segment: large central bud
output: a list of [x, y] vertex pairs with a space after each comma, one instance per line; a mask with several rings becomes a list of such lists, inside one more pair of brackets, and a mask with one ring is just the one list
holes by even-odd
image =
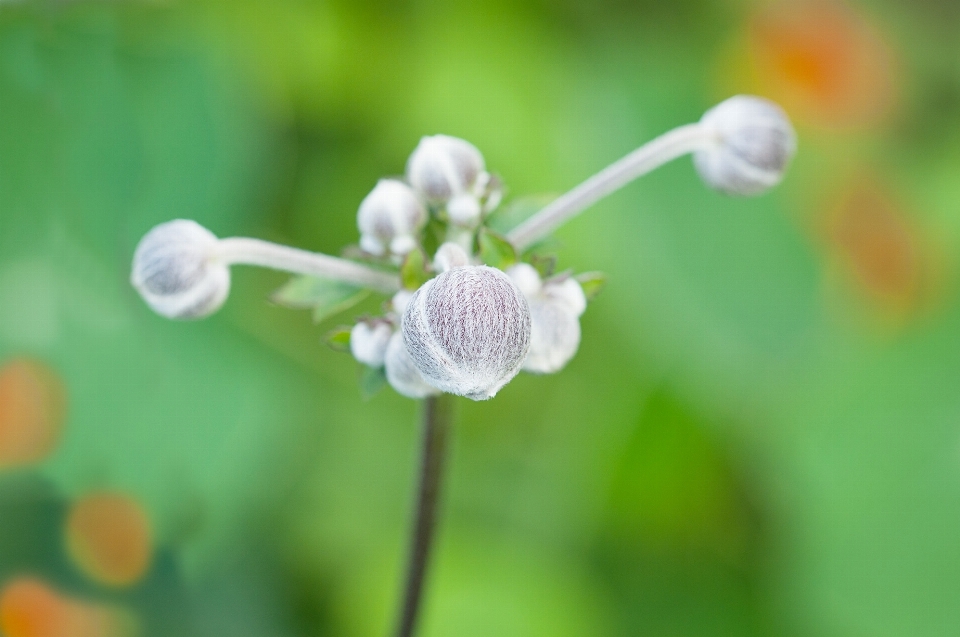
[[465, 266], [454, 268], [425, 283], [412, 297], [402, 319], [402, 336], [410, 357], [426, 381], [443, 391], [477, 400], [490, 399], [519, 372], [529, 351], [531, 333], [531, 317], [527, 302], [519, 289], [508, 276], [499, 270], [485, 266]]

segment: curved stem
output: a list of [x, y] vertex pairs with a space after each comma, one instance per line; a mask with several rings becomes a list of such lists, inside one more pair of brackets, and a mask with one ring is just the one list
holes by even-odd
[[384, 293], [394, 293], [401, 288], [399, 276], [351, 261], [250, 238], [226, 238], [219, 241], [217, 253], [218, 258], [229, 265], [242, 264], [259, 266], [301, 274], [326, 277], [363, 287], [371, 288]]
[[603, 170], [552, 202], [536, 214], [509, 232], [507, 237], [517, 249], [524, 249], [547, 235], [563, 223], [576, 215], [600, 199], [624, 186], [633, 180], [683, 155], [695, 151], [710, 142], [711, 135], [701, 124], [690, 124], [675, 129], [649, 142]]
[[424, 400], [420, 482], [418, 489], [416, 514], [411, 541], [403, 600], [395, 637], [412, 637], [418, 619], [424, 581], [434, 534], [438, 501], [449, 439], [453, 407], [453, 397], [447, 393]]

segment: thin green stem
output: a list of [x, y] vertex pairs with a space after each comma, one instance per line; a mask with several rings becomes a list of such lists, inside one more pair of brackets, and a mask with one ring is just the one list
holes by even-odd
[[433, 541], [442, 480], [449, 442], [453, 411], [453, 397], [445, 394], [425, 399], [423, 409], [423, 423], [420, 478], [418, 487], [415, 519], [411, 538], [409, 558], [402, 604], [396, 632], [396, 637], [413, 637], [420, 611], [423, 587]]

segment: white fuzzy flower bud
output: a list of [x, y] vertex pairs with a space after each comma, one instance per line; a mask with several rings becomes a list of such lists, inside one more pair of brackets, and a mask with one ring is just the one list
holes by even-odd
[[403, 314], [414, 292], [404, 289], [397, 292], [391, 299], [391, 305], [393, 312], [399, 315]]
[[463, 248], [458, 244], [450, 242], [446, 242], [439, 247], [434, 257], [433, 266], [434, 270], [439, 273], [458, 267], [466, 266], [470, 264], [470, 260], [469, 256]]
[[428, 216], [425, 207], [415, 192], [402, 181], [390, 179], [384, 179], [379, 181], [375, 187], [362, 202], [358, 211], [357, 224], [361, 234], [360, 246], [365, 251], [378, 256], [389, 252], [404, 256], [416, 247], [416, 236], [426, 223]]
[[230, 284], [229, 266], [217, 260], [218, 238], [196, 222], [188, 220], [175, 220], [156, 226], [142, 238], [135, 251], [130, 281], [151, 308], [159, 314], [169, 318], [181, 319], [200, 318], [211, 314], [221, 307], [229, 294]]
[[485, 170], [484, 158], [477, 148], [465, 140], [445, 135], [423, 137], [409, 159], [407, 166], [407, 177], [410, 183], [432, 203], [446, 203], [458, 195], [473, 193], [474, 186]]
[[796, 134], [786, 114], [777, 104], [762, 98], [742, 95], [730, 98], [711, 109], [701, 118], [701, 123], [714, 137], [709, 146], [694, 153], [694, 163], [702, 179], [711, 187], [727, 194], [747, 196], [759, 194], [776, 185], [781, 181], [788, 165], [796, 150]]
[[572, 277], [543, 284], [537, 271], [528, 264], [522, 263], [508, 269], [508, 273], [527, 298], [531, 312], [532, 326], [530, 350], [522, 368], [526, 371], [541, 374], [557, 372], [565, 366], [577, 352], [581, 338], [579, 318], [586, 309], [586, 298], [580, 285]]
[[350, 346], [351, 352], [356, 360], [369, 367], [378, 368], [383, 366], [388, 343], [393, 333], [392, 327], [386, 322], [369, 323], [362, 320], [354, 326], [350, 335]]
[[467, 266], [452, 269], [427, 282], [415, 294], [402, 318], [402, 332], [405, 345], [414, 363], [427, 382], [443, 391], [478, 400], [491, 398], [518, 373], [526, 357], [530, 343], [531, 321], [529, 307], [522, 293], [505, 273], [486, 266]]
[[414, 364], [404, 344], [401, 332], [396, 332], [391, 337], [387, 347], [385, 359], [385, 369], [387, 380], [392, 387], [400, 394], [410, 398], [419, 399], [442, 393], [438, 389], [426, 383]]

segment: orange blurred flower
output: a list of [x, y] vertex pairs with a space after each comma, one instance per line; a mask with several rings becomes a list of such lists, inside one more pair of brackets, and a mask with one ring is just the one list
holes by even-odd
[[66, 390], [56, 372], [37, 360], [18, 359], [7, 363], [0, 370], [0, 467], [25, 465], [39, 461], [52, 452], [59, 440], [65, 415]]
[[0, 632], [6, 637], [128, 637], [136, 632], [135, 624], [122, 613], [97, 605], [86, 603], [63, 596], [39, 580], [24, 577], [8, 583], [0, 593]]
[[890, 111], [896, 100], [897, 87], [894, 58], [886, 42], [859, 14], [837, 1], [816, 0], [811, 2], [779, 2], [762, 11], [751, 20], [748, 33], [750, 64], [761, 93], [781, 103], [789, 113], [799, 121], [825, 127], [862, 127], [877, 123]]
[[933, 248], [926, 240], [921, 231], [896, 201], [875, 178], [861, 177], [852, 182], [838, 199], [828, 214], [825, 227], [827, 241], [834, 255], [859, 289], [871, 300], [888, 310], [905, 311], [914, 308], [928, 296], [937, 280], [938, 265]]
[[66, 528], [66, 540], [69, 554], [78, 566], [91, 578], [101, 583], [114, 586], [129, 586], [139, 581], [146, 573], [150, 565], [153, 550], [150, 526], [146, 514], [136, 501], [125, 495], [106, 493], [88, 495], [76, 502], [69, 513]]

